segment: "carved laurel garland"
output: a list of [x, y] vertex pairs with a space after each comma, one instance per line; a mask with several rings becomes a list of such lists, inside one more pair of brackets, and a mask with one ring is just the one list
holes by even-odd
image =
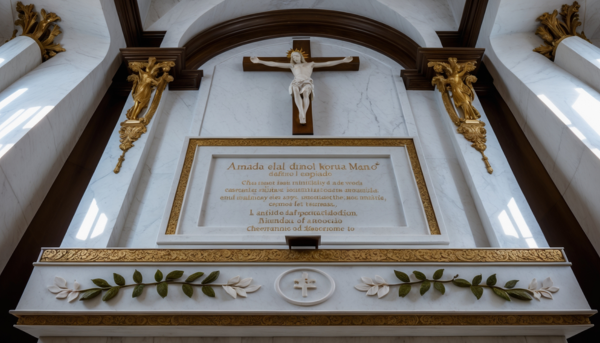
[[205, 274], [202, 272], [197, 272], [188, 276], [185, 281], [176, 281], [183, 276], [184, 272], [180, 270], [176, 270], [168, 273], [165, 278], [160, 270], [155, 273], [154, 278], [156, 282], [148, 283], [144, 283], [142, 274], [136, 270], [133, 274], [134, 284], [127, 284], [124, 277], [116, 273], [113, 274], [115, 286], [103, 279], [98, 278], [91, 281], [97, 286], [86, 289], [80, 289], [81, 285], [75, 280], [73, 287], [69, 288], [66, 280], [61, 277], [55, 277], [54, 284], [48, 287], [49, 292], [56, 294], [56, 299], [67, 299], [72, 302], [78, 299], [82, 301], [90, 300], [104, 293], [102, 297], [102, 301], [108, 301], [114, 298], [123, 288], [134, 287], [132, 293], [132, 298], [139, 297], [147, 286], [156, 286], [157, 293], [163, 298], [167, 297], [169, 284], [181, 285], [183, 293], [191, 299], [194, 292], [194, 287], [201, 287], [202, 293], [209, 297], [215, 297], [215, 293], [213, 287], [221, 286], [229, 295], [235, 299], [238, 295], [245, 298], [248, 293], [252, 293], [260, 289], [261, 285], [251, 285], [253, 278], [245, 278], [243, 279], [239, 276], [233, 277], [224, 284], [214, 284], [220, 274], [219, 270], [211, 273], [199, 283], [193, 283]]
[[104, 326], [375, 326], [471, 326], [508, 325], [512, 326], [529, 325], [555, 326], [560, 325], [590, 325], [590, 320], [588, 315], [464, 315], [455, 315], [23, 315], [19, 316], [18, 325]]
[[373, 279], [364, 276], [360, 279], [364, 282], [355, 286], [355, 289], [365, 292], [367, 296], [377, 295], [380, 299], [386, 296], [389, 292], [391, 286], [399, 286], [399, 297], [404, 297], [409, 294], [413, 285], [420, 285], [419, 290], [421, 296], [428, 292], [433, 284], [434, 289], [444, 295], [446, 291], [445, 284], [450, 283], [463, 288], [469, 288], [478, 300], [483, 296], [484, 288], [490, 288], [496, 296], [510, 302], [512, 298], [525, 301], [530, 301], [534, 298], [538, 300], [542, 297], [550, 299], [553, 299], [552, 293], [558, 292], [559, 288], [554, 286], [553, 282], [550, 277], [546, 278], [542, 283], [542, 287], [538, 289], [538, 281], [534, 278], [527, 289], [523, 288], [514, 288], [519, 280], [511, 280], [507, 282], [504, 287], [497, 286], [496, 273], [488, 277], [485, 284], [481, 284], [482, 280], [482, 275], [478, 275], [473, 278], [472, 282], [458, 278], [459, 274], [448, 280], [442, 280], [444, 269], [439, 269], [433, 275], [433, 279], [429, 279], [421, 272], [415, 270], [412, 274], [416, 280], [411, 280], [408, 274], [394, 270], [396, 277], [403, 282], [394, 284], [388, 283], [385, 279], [378, 275]]
[[311, 250], [257, 249], [217, 249], [213, 250], [201, 249], [62, 249], [45, 249], [42, 254], [39, 262], [567, 262], [561, 249], [393, 249]]

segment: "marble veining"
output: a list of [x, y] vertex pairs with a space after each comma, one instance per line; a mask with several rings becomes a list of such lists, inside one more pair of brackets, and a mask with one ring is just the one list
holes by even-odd
[[163, 23], [168, 23], [168, 21], [161, 21], [160, 19], [164, 16], [169, 15], [170, 11], [177, 5], [183, 1], [181, 0], [149, 0], [149, 7], [146, 16], [144, 17], [143, 24], [145, 30], [150, 31], [167, 30], [169, 27], [162, 27]]

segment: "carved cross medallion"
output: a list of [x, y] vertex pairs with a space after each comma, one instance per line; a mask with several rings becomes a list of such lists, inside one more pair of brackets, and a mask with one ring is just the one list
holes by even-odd
[[[293, 99], [292, 100], [293, 129], [292, 131], [293, 135], [313, 135], [312, 102], [311, 100], [305, 116], [305, 123], [301, 123], [300, 116], [300, 112]], [[304, 55], [306, 62], [311, 62], [320, 63], [336, 61], [343, 59], [343, 57], [311, 57], [310, 48], [310, 40], [293, 40], [293, 50], [302, 51]], [[359, 57], [353, 56], [351, 62], [319, 68], [315, 68], [312, 72], [323, 71], [358, 71], [360, 63]], [[253, 63], [249, 57], [243, 57], [243, 70], [248, 72], [253, 71], [290, 71], [279, 67], [274, 67], [261, 64]], [[258, 57], [263, 61], [283, 63], [290, 63], [290, 57]]]
[[297, 289], [302, 289], [302, 296], [307, 298], [308, 294], [308, 289], [315, 289], [317, 288], [316, 284], [315, 286], [316, 280], [311, 279], [310, 280], [307, 272], [303, 272], [302, 275], [301, 279], [298, 279], [294, 280], [294, 288]]

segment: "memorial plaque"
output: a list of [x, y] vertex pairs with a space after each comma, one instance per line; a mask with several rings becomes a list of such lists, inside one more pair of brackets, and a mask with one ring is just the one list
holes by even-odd
[[170, 197], [158, 243], [165, 244], [285, 244], [285, 235], [322, 235], [322, 244], [405, 244], [410, 243], [443, 244], [447, 241], [436, 212], [435, 194], [427, 188], [426, 173], [422, 170], [413, 139], [212, 139], [190, 138], [182, 158]]

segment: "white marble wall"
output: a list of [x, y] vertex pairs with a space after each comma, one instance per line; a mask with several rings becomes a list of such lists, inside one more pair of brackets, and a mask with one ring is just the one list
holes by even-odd
[[254, 0], [250, 2], [242, 0], [212, 0], [208, 1], [192, 1], [182, 2], [175, 6], [154, 25], [151, 29], [169, 28], [161, 47], [177, 47], [182, 46], [198, 33], [212, 26], [224, 21], [245, 15], [275, 10], [302, 8], [308, 8], [334, 10], [351, 13], [371, 18], [393, 27], [402, 32], [422, 46], [431, 47], [442, 47], [435, 31], [457, 30], [457, 26], [448, 3], [444, 0], [410, 0], [401, 2], [390, 0], [350, 0], [341, 2], [334, 0], [309, 0], [287, 1]]
[[19, 36], [3, 45], [0, 48], [0, 92], [5, 89], [11, 84], [36, 67], [42, 63], [42, 58], [40, 49], [37, 43], [31, 37]]
[[150, 31], [163, 30], [167, 30], [169, 26], [165, 27], [162, 27], [163, 21], [159, 22], [159, 19], [169, 12], [174, 7], [183, 0], [150, 0], [149, 3], [149, 7], [145, 17], [143, 17], [143, 22], [144, 30]]
[[558, 336], [538, 336], [490, 337], [480, 336], [478, 337], [352, 337], [242, 337], [221, 337], [191, 338], [169, 337], [104, 337], [100, 338], [78, 337], [43, 337], [38, 340], [38, 343], [566, 343], [566, 338]]
[[453, 15], [457, 29], [460, 25], [460, 24], [464, 10], [464, 5], [465, 7], [466, 0], [447, 0]]
[[[444, 125], [439, 119], [433, 92], [406, 92], [399, 76], [401, 67], [384, 56], [354, 44], [328, 39], [312, 38], [312, 52], [314, 56], [339, 56], [352, 55], [361, 57], [361, 70], [357, 72], [332, 73], [325, 72], [313, 74], [316, 89], [314, 118], [316, 135], [348, 137], [362, 136], [399, 137], [422, 135], [423, 153], [433, 180], [433, 186], [440, 200], [442, 215], [447, 225], [452, 247], [489, 246], [484, 230]], [[249, 44], [226, 52], [202, 66], [205, 75], [199, 92], [177, 92], [168, 98], [165, 111], [152, 146], [118, 245], [124, 247], [154, 247], [167, 197], [185, 135], [208, 137], [225, 136], [289, 136], [291, 132], [291, 100], [287, 91], [292, 75], [287, 73], [241, 73], [241, 58], [248, 55], [279, 56], [291, 46], [291, 38], [281, 38]], [[263, 97], [269, 92], [280, 95], [269, 95], [267, 100]], [[333, 90], [342, 86], [343, 92]]]
[[0, 207], [0, 222], [8, 224], [0, 226], [0, 269], [2, 269], [42, 201], [106, 90], [120, 62], [117, 58], [118, 50], [125, 45], [113, 0], [67, 0], [63, 1], [41, 0], [34, 2], [38, 11], [42, 8], [59, 14], [63, 20], [59, 24], [63, 33], [54, 41], [61, 43], [67, 51], [59, 54], [31, 71], [0, 93], [0, 102], [7, 101], [0, 111], [0, 125], [4, 125], [0, 140], [0, 167], [3, 187], [0, 203], [9, 205]]
[[486, 64], [493, 76], [495, 84], [510, 108], [539, 157], [584, 230], [596, 248], [600, 253], [600, 230], [599, 191], [596, 185], [600, 184], [597, 171], [600, 166], [600, 123], [597, 118], [597, 109], [600, 104], [600, 93], [550, 60], [532, 50], [543, 42], [534, 32], [538, 24], [530, 19], [547, 10], [560, 7], [560, 1], [531, 2], [521, 12], [522, 2], [510, 0], [490, 1], [477, 46], [486, 48]]

